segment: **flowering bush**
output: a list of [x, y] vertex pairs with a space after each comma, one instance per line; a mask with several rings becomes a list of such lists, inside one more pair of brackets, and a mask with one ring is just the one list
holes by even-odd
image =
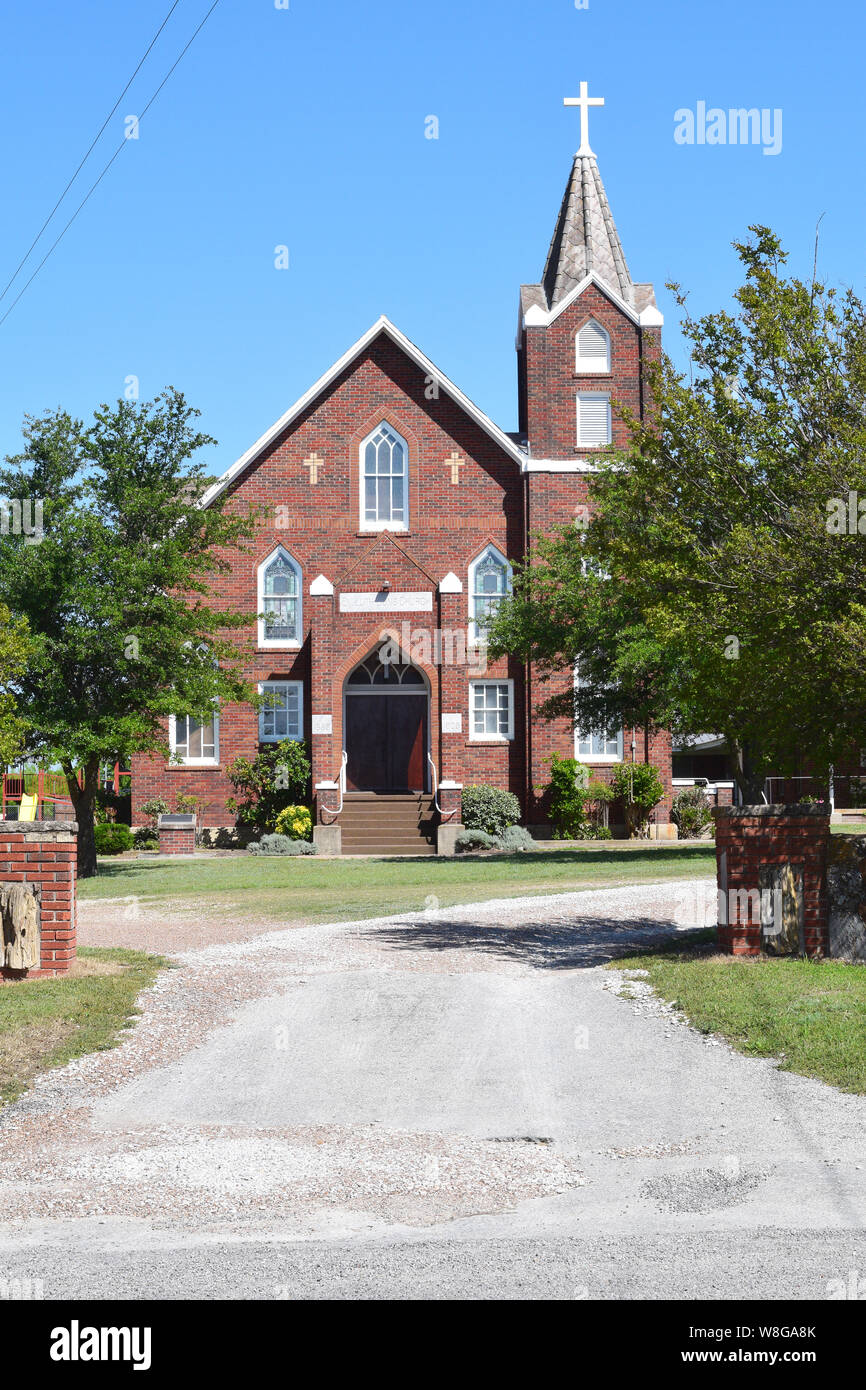
[[275, 823], [275, 833], [295, 840], [303, 840], [310, 841], [312, 837], [312, 817], [310, 809], [302, 805], [289, 805], [278, 813]]

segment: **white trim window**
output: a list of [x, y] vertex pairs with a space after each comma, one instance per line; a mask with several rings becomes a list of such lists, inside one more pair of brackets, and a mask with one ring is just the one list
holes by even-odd
[[593, 392], [582, 392], [577, 394], [577, 444], [581, 447], [603, 447], [611, 443], [612, 435], [610, 397], [609, 393]]
[[[587, 731], [576, 728], [574, 736], [575, 757], [579, 760], [597, 763], [614, 763], [623, 761], [623, 731]], [[578, 672], [575, 667], [574, 680], [574, 688], [577, 692], [580, 683]]]
[[470, 641], [476, 643], [485, 641], [490, 619], [511, 590], [512, 569], [505, 556], [493, 544], [489, 544], [469, 565], [470, 621]]
[[302, 620], [302, 576], [300, 566], [281, 544], [263, 561], [258, 570], [258, 643], [260, 648], [299, 648], [301, 644]]
[[611, 350], [610, 337], [606, 329], [594, 319], [590, 319], [578, 332], [575, 339], [575, 371], [580, 374], [601, 373], [608, 374], [611, 369]]
[[299, 681], [271, 681], [259, 683], [258, 690], [265, 699], [259, 710], [259, 742], [280, 742], [285, 739], [299, 740], [303, 739], [303, 683]]
[[174, 761], [182, 761], [185, 765], [196, 766], [216, 765], [219, 761], [219, 715], [215, 712], [213, 718], [206, 723], [202, 723], [191, 716], [171, 716], [169, 720], [169, 742]]
[[623, 734], [621, 730], [617, 733], [592, 734], [575, 731], [575, 755], [579, 760], [614, 763], [623, 761]]
[[360, 445], [360, 530], [407, 530], [409, 522], [408, 475], [409, 450], [406, 440], [384, 420]]
[[471, 681], [469, 687], [471, 740], [476, 741], [502, 741], [514, 739], [514, 680], [486, 680]]

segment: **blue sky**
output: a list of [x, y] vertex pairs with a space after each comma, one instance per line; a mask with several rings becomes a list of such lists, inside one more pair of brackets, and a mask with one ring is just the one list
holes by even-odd
[[[822, 213], [819, 272], [863, 291], [864, 161], [866, 21], [856, 0], [732, 0], [711, 7], [688, 0], [592, 0], [581, 10], [570, 0], [414, 0], [291, 0], [287, 11], [268, 0], [221, 0], [214, 14], [92, 198], [0, 331], [0, 454], [17, 450], [23, 414], [61, 405], [85, 417], [137, 375], [143, 397], [175, 384], [203, 411], [203, 426], [220, 441], [205, 459], [210, 472], [226, 469], [383, 311], [506, 430], [517, 427], [514, 341], [519, 283], [538, 280], [578, 136], [578, 113], [561, 105], [583, 78], [607, 104], [591, 118], [591, 137], [634, 279], [654, 281], [666, 321], [666, 347], [681, 359], [676, 310], [663, 284], [674, 277], [690, 289], [695, 310], [719, 308], [739, 280], [731, 242], [757, 221], [781, 233], [796, 271], [811, 274], [815, 224]], [[5, 0], [0, 48], [0, 133], [4, 215], [0, 224], [0, 288], [5, 284], [169, 9], [170, 0], [81, 0], [17, 6]], [[1, 314], [123, 136], [125, 116], [139, 112], [207, 10], [211, 0], [182, 0], [35, 256], [0, 306]], [[784, 141], [776, 157], [755, 146], [679, 146], [673, 139], [675, 111], [706, 106], [782, 109]], [[289, 246], [290, 269], [273, 268], [277, 245]], [[439, 117], [439, 140], [425, 139], [427, 116]]]

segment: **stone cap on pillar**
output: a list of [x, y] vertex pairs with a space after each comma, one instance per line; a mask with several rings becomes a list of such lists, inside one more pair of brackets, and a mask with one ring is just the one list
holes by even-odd
[[449, 572], [439, 583], [438, 588], [440, 593], [448, 594], [451, 593], [461, 593], [463, 590], [463, 584], [459, 577], [453, 572]]
[[77, 833], [79, 827], [77, 821], [57, 820], [27, 821], [17, 820], [0, 820], [0, 834], [6, 834], [12, 832], [32, 834]]
[[334, 593], [334, 584], [321, 573], [310, 584], [309, 592], [311, 596], [332, 596]]

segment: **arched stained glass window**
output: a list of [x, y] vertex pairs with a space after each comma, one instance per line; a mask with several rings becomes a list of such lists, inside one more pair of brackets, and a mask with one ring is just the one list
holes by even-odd
[[279, 547], [260, 567], [259, 580], [260, 645], [292, 645], [300, 643], [301, 625], [301, 576], [299, 566], [283, 547]]
[[472, 640], [484, 640], [491, 617], [511, 588], [511, 569], [503, 554], [490, 544], [475, 560], [470, 567], [470, 593], [472, 632]]

